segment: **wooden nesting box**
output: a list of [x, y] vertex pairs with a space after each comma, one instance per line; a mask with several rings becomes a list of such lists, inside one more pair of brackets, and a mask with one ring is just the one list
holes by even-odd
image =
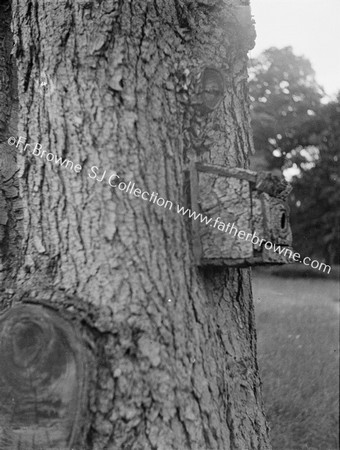
[[201, 214], [197, 219], [191, 218], [193, 241], [193, 249], [197, 265], [203, 266], [216, 265], [236, 266], [240, 267], [263, 264], [280, 264], [292, 262], [292, 236], [289, 224], [289, 212], [286, 200], [291, 188], [285, 180], [266, 172], [257, 173], [252, 171], [238, 168], [229, 169], [221, 166], [199, 163], [193, 163], [190, 170], [190, 196], [191, 210]]

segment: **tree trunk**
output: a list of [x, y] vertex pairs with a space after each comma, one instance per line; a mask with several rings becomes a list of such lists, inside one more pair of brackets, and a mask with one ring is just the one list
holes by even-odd
[[[186, 172], [193, 160], [233, 167], [246, 167], [251, 146], [247, 90], [246, 55], [254, 40], [252, 25], [247, 17], [248, 7], [240, 5], [240, 0], [146, 1], [36, 1], [12, 0], [13, 49], [18, 72], [19, 119], [17, 137], [24, 137], [31, 146], [3, 144], [11, 158], [17, 157], [24, 217], [21, 245], [25, 257], [21, 262], [17, 240], [12, 239], [6, 252], [16, 256], [15, 264], [3, 269], [3, 305], [30, 302], [52, 307], [75, 325], [86, 344], [88, 365], [87, 410], [82, 435], [71, 447], [79, 449], [186, 450], [231, 450], [270, 449], [263, 409], [256, 355], [256, 335], [249, 269], [203, 268], [195, 267], [189, 223], [176, 212], [176, 205], [186, 203]], [[203, 101], [198, 88], [205, 67], [223, 76], [223, 90], [206, 89]], [[144, 200], [117, 187], [120, 182], [135, 183], [135, 187], [173, 203]], [[73, 163], [55, 163], [58, 157]], [[11, 200], [6, 199], [8, 209], [13, 208]]]

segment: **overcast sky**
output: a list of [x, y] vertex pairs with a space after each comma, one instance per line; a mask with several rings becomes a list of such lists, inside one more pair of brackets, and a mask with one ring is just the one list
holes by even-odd
[[273, 46], [281, 48], [285, 46], [291, 45], [295, 54], [307, 57], [311, 62], [316, 74], [316, 79], [325, 89], [328, 95], [332, 95], [340, 89], [340, 0], [251, 0], [252, 12], [256, 22], [257, 38], [256, 46], [250, 53], [250, 57], [255, 57], [266, 48]]

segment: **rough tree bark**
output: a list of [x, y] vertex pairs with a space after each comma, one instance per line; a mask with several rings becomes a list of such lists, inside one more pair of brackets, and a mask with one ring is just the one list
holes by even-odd
[[[134, 181], [137, 187], [181, 205], [185, 202], [185, 172], [192, 160], [233, 167], [246, 167], [252, 144], [250, 134], [247, 89], [247, 51], [254, 45], [253, 27], [248, 17], [248, 8], [243, 0], [112, 0], [92, 1], [12, 0], [13, 57], [18, 71], [19, 118], [17, 136], [12, 129], [3, 130], [3, 137], [24, 136], [29, 144], [41, 143], [43, 149], [82, 166], [80, 174], [28, 152], [2, 142], [1, 150], [9, 155], [6, 168], [13, 170], [2, 179], [20, 180], [20, 198], [5, 197], [7, 211], [24, 211], [24, 225], [2, 247], [7, 262], [2, 265], [2, 308], [27, 301], [49, 305], [76, 323], [86, 343], [89, 361], [88, 415], [81, 439], [72, 447], [84, 449], [232, 450], [269, 449], [268, 431], [264, 417], [256, 355], [256, 335], [249, 269], [197, 268], [194, 263], [189, 224], [179, 214], [109, 186], [108, 177], [115, 171], [124, 182]], [[193, 103], [194, 92], [199, 76], [207, 66], [216, 69], [222, 74], [224, 86], [222, 102], [208, 112]], [[44, 70], [55, 82], [54, 93], [45, 95], [36, 87]], [[19, 219], [9, 213], [4, 233], [11, 233]], [[97, 166], [98, 179], [90, 178], [92, 166]], [[1, 8], [8, 8], [11, 3], [2, 1]]]

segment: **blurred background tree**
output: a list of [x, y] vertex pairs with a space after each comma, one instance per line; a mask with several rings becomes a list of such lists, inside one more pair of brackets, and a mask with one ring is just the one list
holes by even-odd
[[338, 248], [340, 212], [340, 92], [337, 99], [328, 103], [323, 90], [315, 80], [315, 74], [309, 60], [303, 57], [295, 55], [291, 47], [280, 49], [273, 47], [266, 50], [256, 59], [251, 59], [249, 71], [250, 77], [249, 83], [254, 141], [256, 153], [252, 160], [252, 168], [256, 170], [281, 170], [294, 186], [290, 199], [291, 218], [294, 240], [294, 249], [305, 256], [321, 258], [329, 264], [338, 264], [339, 252]]

